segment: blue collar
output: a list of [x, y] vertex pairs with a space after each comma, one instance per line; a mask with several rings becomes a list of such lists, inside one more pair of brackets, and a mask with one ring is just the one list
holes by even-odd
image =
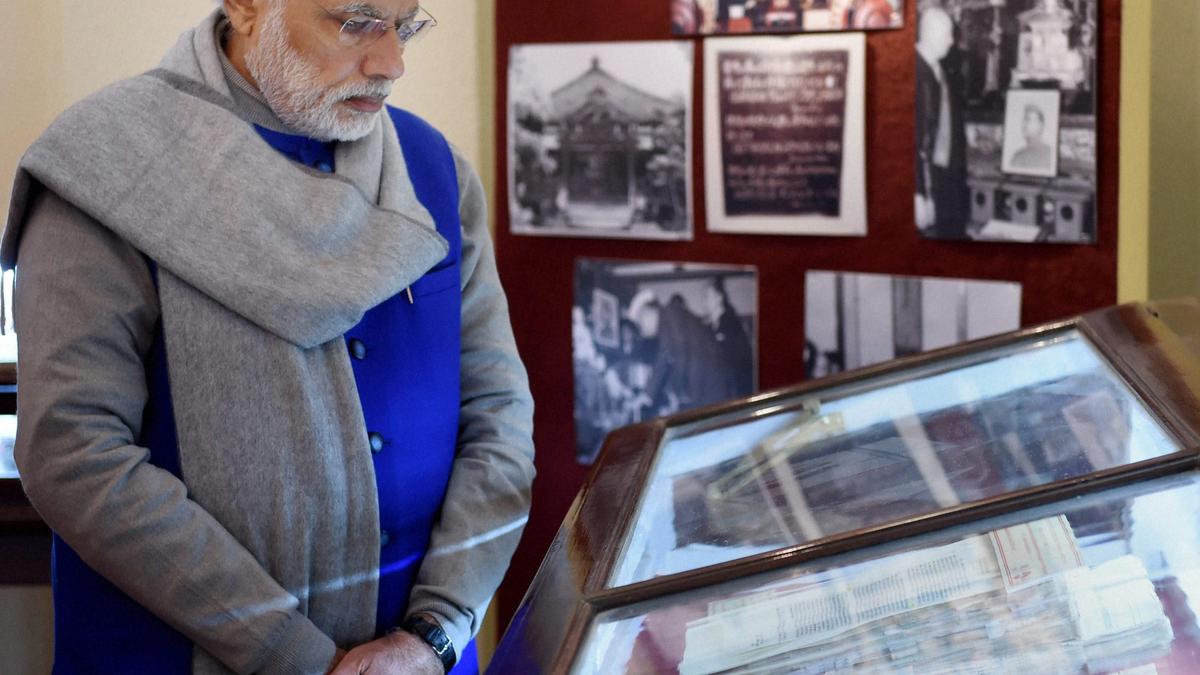
[[298, 135], [288, 134], [271, 130], [259, 125], [254, 125], [256, 131], [272, 148], [291, 159], [311, 168], [327, 173], [333, 172], [335, 168], [334, 142], [324, 142]]

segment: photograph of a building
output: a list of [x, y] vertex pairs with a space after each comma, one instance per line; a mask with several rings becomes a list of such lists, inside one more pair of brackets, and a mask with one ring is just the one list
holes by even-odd
[[509, 205], [514, 234], [610, 237], [645, 239], [690, 239], [692, 235], [690, 175], [690, 126], [692, 51], [690, 44], [673, 42], [520, 45], [511, 49], [509, 107]]

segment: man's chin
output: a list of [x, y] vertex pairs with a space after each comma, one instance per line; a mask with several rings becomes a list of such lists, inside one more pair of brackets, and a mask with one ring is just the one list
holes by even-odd
[[359, 140], [369, 135], [374, 128], [380, 115], [379, 111], [368, 113], [343, 109], [339, 111], [337, 123], [323, 130], [320, 140], [350, 142]]

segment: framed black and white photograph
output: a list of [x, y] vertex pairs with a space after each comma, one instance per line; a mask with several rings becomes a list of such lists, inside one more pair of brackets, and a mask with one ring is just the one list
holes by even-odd
[[[592, 464], [605, 436], [613, 429], [659, 416], [754, 394], [757, 381], [757, 273], [754, 267], [677, 262], [653, 262], [580, 258], [576, 261], [572, 318], [574, 385], [574, 416], [579, 462]], [[618, 338], [615, 345], [608, 342], [614, 319]]]
[[1007, 0], [998, 3], [967, 0], [923, 0], [919, 1], [916, 52], [916, 134], [914, 220], [922, 236], [935, 239], [1093, 244], [1096, 240], [1097, 164], [1096, 101], [1098, 20], [1096, 0]]
[[976, 339], [1017, 330], [1020, 326], [1021, 284], [1007, 282], [823, 271], [808, 271], [805, 280], [805, 339], [804, 354], [806, 378], [818, 378]]
[[1057, 175], [1060, 91], [1055, 90], [1010, 90], [1007, 94], [1007, 100], [1004, 129], [1003, 172], [1007, 174], [1037, 176], [1052, 178]]
[[693, 231], [691, 177], [691, 110], [694, 49], [689, 41], [516, 45], [511, 48], [509, 65], [508, 156], [509, 206], [513, 234], [671, 240], [691, 240]]
[[902, 28], [904, 21], [904, 0], [664, 0], [671, 3], [671, 32], [680, 35], [783, 33], [846, 31], [861, 31]]
[[865, 178], [864, 97], [865, 39], [861, 33], [839, 35], [737, 38], [705, 41], [705, 178], [708, 230], [727, 233], [844, 236], [865, 236], [867, 229]]

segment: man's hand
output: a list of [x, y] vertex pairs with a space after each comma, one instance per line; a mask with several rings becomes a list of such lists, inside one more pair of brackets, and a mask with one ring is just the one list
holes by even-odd
[[326, 671], [326, 675], [328, 675], [334, 671], [345, 656], [347, 652], [343, 649], [337, 648], [334, 657]]
[[917, 192], [914, 196], [914, 215], [917, 227], [921, 230], [926, 230], [936, 223], [936, 206], [933, 200], [929, 197]]
[[376, 640], [357, 647], [348, 652], [331, 672], [330, 675], [442, 675], [444, 670], [441, 662], [431, 647], [419, 638], [405, 631], [396, 631]]

